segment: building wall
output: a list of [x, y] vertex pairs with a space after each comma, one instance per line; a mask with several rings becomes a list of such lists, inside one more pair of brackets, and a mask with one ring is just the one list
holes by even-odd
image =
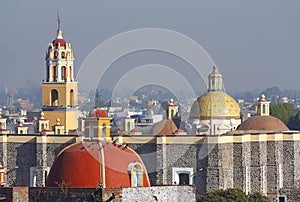
[[162, 186], [160, 187], [148, 187], [126, 188], [98, 189], [100, 188], [77, 188], [59, 187], [55, 188], [35, 187], [18, 187], [4, 188], [0, 189], [0, 200], [7, 201], [20, 201], [24, 202], [47, 201], [84, 201], [88, 202], [101, 201], [127, 202], [138, 201], [144, 201], [151, 202], [160, 201], [171, 202], [175, 201], [190, 202], [196, 202], [195, 190], [195, 186]]
[[134, 137], [122, 137], [122, 141], [128, 142], [131, 147], [138, 143], [140, 148], [148, 148], [143, 150], [137, 150], [141, 155], [144, 161], [147, 161], [147, 151], [154, 152], [154, 146], [156, 151], [156, 184], [151, 179], [152, 185], [173, 184], [172, 177], [172, 167], [193, 168], [193, 183], [197, 189], [197, 194], [201, 194], [208, 191], [212, 191], [217, 189], [238, 188], [248, 193], [259, 192], [267, 196], [272, 199], [278, 199], [280, 188], [299, 188], [299, 178], [300, 154], [299, 150], [300, 146], [300, 136], [299, 132], [276, 133], [272, 132], [267, 133], [259, 131], [243, 132], [236, 131], [220, 136], [189, 136], [185, 135], [179, 136], [160, 136], [152, 137], [152, 142], [155, 141], [155, 144], [146, 142], [146, 137], [139, 139], [139, 143]]
[[127, 188], [123, 188], [122, 193], [122, 202], [143, 201], [152, 202], [159, 201], [174, 202], [172, 201], [192, 202], [196, 202], [195, 187], [193, 186], [158, 186], [156, 187], [147, 187]]
[[6, 173], [6, 180], [7, 186], [30, 186], [30, 169], [33, 168], [35, 169], [36, 181], [36, 186], [44, 186], [46, 178], [47, 173], [44, 172], [51, 167], [57, 154], [58, 154], [60, 150], [69, 145], [74, 143], [79, 140], [77, 136], [56, 136], [28, 135], [1, 135], [0, 139], [2, 142], [0, 145], [0, 159], [3, 159], [3, 161]]
[[[220, 136], [192, 136], [186, 135], [174, 136], [127, 136], [113, 137], [121, 143], [125, 142], [130, 147], [134, 149], [141, 157], [146, 167], [152, 186], [159, 185], [169, 185], [174, 184], [173, 177], [173, 168], [187, 168], [192, 169], [191, 177], [196, 188], [197, 194], [218, 189], [238, 188], [246, 192], [260, 192], [273, 199], [278, 198], [281, 189], [295, 189], [299, 188], [300, 146], [300, 133], [265, 133], [255, 131], [251, 133], [230, 133]], [[0, 157], [3, 161], [6, 171], [7, 186], [29, 186], [30, 180], [30, 168], [34, 167], [36, 171], [36, 186], [44, 186], [46, 178], [44, 170], [52, 165], [57, 154], [65, 147], [81, 140], [77, 136], [59, 135], [50, 135], [46, 136], [38, 135], [0, 135]]]
[[77, 93], [78, 95], [77, 88], [77, 82], [73, 82], [63, 83], [65, 82], [58, 83], [54, 82], [52, 83], [42, 83], [42, 105], [45, 106], [51, 106], [51, 91], [55, 89], [56, 90], [58, 91], [58, 99], [59, 101], [58, 106], [62, 106], [65, 107], [70, 106], [71, 102], [70, 104], [71, 97], [70, 96], [70, 91], [73, 90], [73, 94], [74, 102], [72, 106], [74, 106], [78, 105], [78, 98]]
[[49, 120], [50, 130], [52, 126], [56, 125], [56, 121], [58, 117], [60, 120], [60, 124], [65, 126], [65, 129], [68, 134], [69, 130], [76, 130], [78, 127], [78, 122], [79, 112], [77, 108], [72, 108], [68, 109], [63, 109], [59, 110], [59, 109], [52, 111], [43, 110], [45, 117], [45, 118]]

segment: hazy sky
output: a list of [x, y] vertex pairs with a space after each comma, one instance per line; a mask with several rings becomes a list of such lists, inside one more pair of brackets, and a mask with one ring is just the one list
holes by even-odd
[[[76, 56], [75, 68], [77, 72], [89, 53], [101, 43], [109, 38], [126, 31], [143, 28], [160, 28], [172, 30], [186, 35], [202, 46], [208, 53], [223, 74], [226, 90], [237, 91], [278, 86], [282, 89], [299, 89], [299, 82], [300, 68], [299, 64], [300, 48], [300, 1], [253, 0], [249, 1], [229, 0], [189, 1], [176, 1], [172, 0], [158, 1], [81, 1], [77, 0], [63, 1], [37, 1], [28, 0], [24, 1], [0, 0], [0, 25], [1, 29], [0, 40], [0, 87], [7, 85], [10, 89], [26, 85], [40, 85], [45, 76], [45, 52], [49, 43], [55, 38], [57, 27], [57, 10], [60, 10], [64, 38], [72, 44]], [[137, 55], [136, 60], [140, 60], [139, 65], [144, 65], [151, 63], [168, 63], [171, 59], [149, 57]], [[116, 69], [126, 66], [128, 62], [120, 60], [116, 65]], [[144, 64], [141, 58], [146, 58]]]

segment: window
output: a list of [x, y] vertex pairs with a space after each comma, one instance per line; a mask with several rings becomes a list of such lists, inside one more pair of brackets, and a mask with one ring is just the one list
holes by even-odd
[[129, 120], [127, 123], [127, 131], [131, 131], [131, 124]]
[[106, 132], [107, 128], [105, 122], [102, 126], [102, 138], [105, 139], [106, 139]]
[[74, 92], [72, 88], [70, 91], [70, 106], [74, 106]]
[[50, 171], [50, 167], [46, 167], [44, 170], [44, 183], [43, 181], [44, 187], [46, 185], [46, 181], [49, 173]]
[[30, 167], [30, 187], [36, 187], [36, 168], [34, 167]]
[[65, 57], [65, 52], [62, 52], [61, 55], [62, 59], [66, 58]]
[[89, 127], [89, 135], [90, 139], [93, 139], [94, 137], [94, 128], [92, 124], [90, 124]]
[[52, 69], [52, 81], [55, 81], [56, 79], [57, 70], [56, 72], [56, 66], [53, 66]]
[[193, 184], [193, 168], [184, 168], [186, 167], [180, 168], [175, 168], [177, 167], [173, 168], [172, 169], [172, 180], [174, 184]]
[[69, 70], [70, 80], [73, 81], [73, 76], [72, 67], [70, 65]]
[[279, 202], [285, 202], [286, 201], [284, 196], [279, 196]]
[[46, 72], [47, 76], [46, 74], [47, 81], [49, 81], [50, 71], [50, 67], [47, 67], [47, 74]]
[[58, 58], [58, 52], [56, 50], [54, 53], [54, 57], [55, 59]]
[[179, 173], [179, 184], [184, 185], [185, 184], [189, 184], [189, 173]]
[[66, 68], [64, 65], [61, 70], [61, 80], [66, 81]]
[[264, 105], [262, 105], [262, 113], [265, 114], [266, 112], [266, 106]]
[[58, 91], [54, 89], [51, 91], [51, 106], [58, 106], [59, 105], [58, 100]]
[[141, 164], [142, 163], [136, 162], [132, 162], [134, 163], [130, 163], [128, 167], [128, 171], [130, 176], [131, 183], [131, 187], [143, 186], [143, 168]]

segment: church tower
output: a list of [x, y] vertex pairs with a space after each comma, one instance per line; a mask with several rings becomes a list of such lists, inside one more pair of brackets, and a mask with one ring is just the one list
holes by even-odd
[[42, 110], [46, 119], [50, 120], [50, 127], [56, 125], [56, 120], [59, 118], [61, 125], [65, 126], [65, 133], [72, 131], [77, 130], [78, 126], [78, 119], [79, 113], [77, 100], [78, 96], [78, 92], [77, 83], [74, 79], [74, 63], [73, 65], [74, 58], [73, 51], [70, 44], [65, 41], [62, 34], [62, 30], [60, 26], [60, 19], [58, 14], [58, 26], [57, 35], [55, 39], [50, 43], [46, 52], [46, 78], [42, 84]]

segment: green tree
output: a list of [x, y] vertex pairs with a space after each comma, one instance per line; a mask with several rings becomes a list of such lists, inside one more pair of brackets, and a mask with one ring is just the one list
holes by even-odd
[[259, 193], [255, 193], [248, 195], [248, 202], [270, 202], [270, 201], [267, 197], [262, 195]]
[[280, 103], [276, 104], [272, 104], [270, 110], [270, 114], [275, 117], [276, 117], [282, 121], [287, 125], [288, 122], [290, 118], [294, 116], [295, 112], [295, 110], [293, 106], [293, 104], [289, 103]]
[[280, 89], [278, 88], [280, 87], [273, 87], [265, 89], [262, 93], [263, 94], [268, 98], [271, 98], [271, 100], [273, 103], [277, 103], [279, 97], [282, 93]]
[[289, 129], [294, 130], [300, 130], [300, 112], [299, 112], [294, 115], [296, 116], [292, 116], [288, 121], [287, 125]]
[[232, 189], [222, 190], [217, 190], [210, 192], [208, 192], [204, 194], [197, 197], [197, 202], [270, 202], [270, 201], [267, 197], [262, 195], [259, 193], [255, 193], [248, 195], [247, 195], [239, 189], [231, 188]]

